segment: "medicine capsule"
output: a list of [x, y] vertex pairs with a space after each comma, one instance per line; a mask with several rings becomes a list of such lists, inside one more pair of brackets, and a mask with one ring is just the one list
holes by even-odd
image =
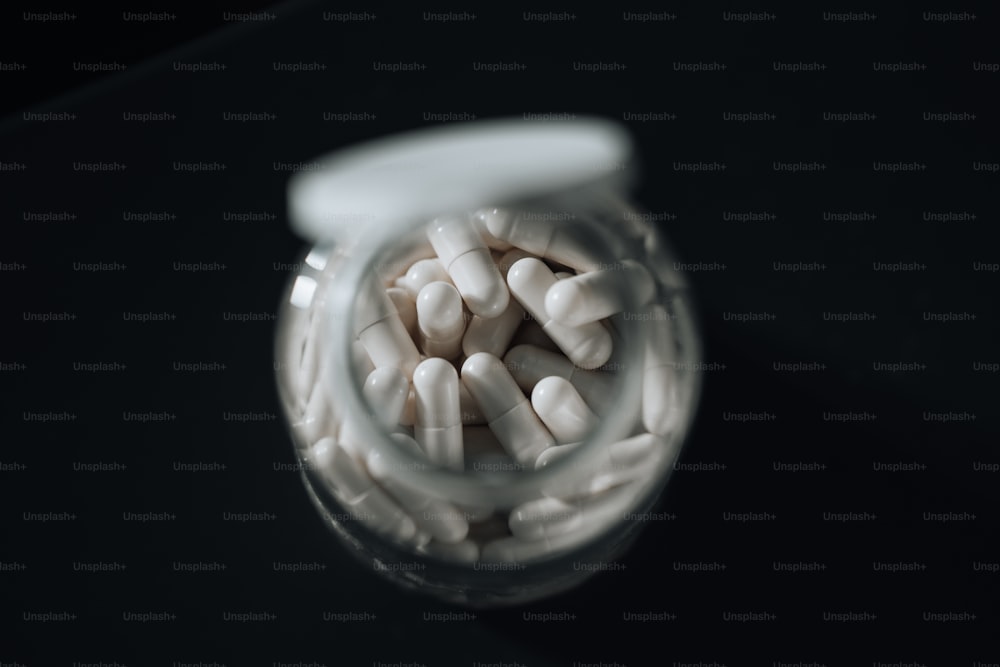
[[468, 308], [473, 314], [488, 318], [498, 317], [507, 307], [510, 295], [504, 282], [493, 263], [489, 250], [471, 221], [463, 217], [444, 217], [431, 222], [427, 234], [429, 240], [455, 286], [461, 294]]
[[528, 401], [500, 359], [493, 355], [483, 352], [470, 356], [462, 366], [461, 380], [466, 386], [486, 418], [490, 428], [506, 451], [521, 464], [532, 465], [542, 451], [554, 444], [554, 439], [533, 411]]
[[548, 376], [559, 376], [569, 381], [592, 410], [598, 414], [602, 414], [605, 407], [614, 400], [614, 376], [600, 372], [583, 370], [575, 366], [567, 359], [561, 355], [532, 345], [518, 345], [510, 349], [504, 357], [504, 363], [521, 389], [531, 393], [538, 381]]
[[637, 495], [644, 491], [643, 485], [637, 484], [624, 487], [579, 504], [580, 518], [569, 518], [576, 525], [572, 530], [560, 531], [557, 526], [539, 527], [518, 526], [520, 532], [554, 532], [532, 540], [516, 537], [499, 538], [482, 546], [480, 560], [490, 562], [514, 562], [525, 561], [551, 555], [583, 544], [604, 532], [622, 520], [622, 516], [634, 503]]
[[415, 299], [423, 287], [433, 282], [452, 282], [450, 277], [444, 266], [438, 258], [434, 257], [415, 262], [404, 275], [396, 279], [395, 283], [396, 287], [405, 290], [411, 299]]
[[294, 307], [305, 310], [310, 308], [312, 304], [318, 284], [315, 278], [304, 275], [300, 275], [295, 278], [289, 297], [289, 303]]
[[[585, 532], [593, 524], [603, 525], [620, 520], [623, 514], [634, 502], [637, 496], [644, 491], [642, 483], [615, 488], [572, 504], [556, 498], [545, 498], [525, 503], [511, 511], [509, 525], [513, 535], [523, 541], [547, 541], [550, 548], [556, 545], [550, 540], [564, 536], [572, 536], [579, 532]], [[508, 554], [519, 557], [522, 547], [508, 545], [514, 548]], [[490, 549], [491, 553], [507, 551], [498, 546]]]
[[364, 523], [374, 530], [400, 541], [410, 540], [416, 536], [417, 530], [414, 522], [370, 477], [361, 464], [331, 438], [323, 438], [311, 448], [312, 464], [320, 470], [338, 497], [351, 512], [355, 519]]
[[339, 440], [341, 446], [360, 460], [364, 459], [370, 447], [358, 434], [356, 424], [358, 419], [371, 419], [376, 427], [386, 430], [395, 429], [400, 421], [410, 390], [409, 382], [399, 369], [391, 366], [373, 370], [367, 377], [362, 389], [362, 394], [368, 406], [369, 411], [363, 415], [347, 415], [343, 425]]
[[398, 287], [391, 287], [386, 289], [386, 293], [396, 309], [400, 319], [411, 338], [415, 340], [418, 336], [416, 305], [413, 298], [402, 288]]
[[385, 291], [372, 283], [368, 283], [363, 289], [356, 302], [355, 332], [376, 368], [391, 366], [399, 368], [407, 378], [412, 377], [413, 370], [420, 361], [420, 354], [409, 335], [389, 297]]
[[293, 429], [301, 434], [303, 441], [312, 444], [325, 437], [336, 435], [336, 429], [332, 419], [331, 407], [332, 403], [323, 382], [317, 382], [312, 391], [307, 401], [300, 419], [292, 424]]
[[408, 272], [417, 262], [427, 259], [437, 259], [433, 248], [425, 238], [415, 237], [417, 238], [409, 238], [407, 243], [403, 243], [393, 246], [378, 262], [373, 265], [373, 270], [383, 283], [384, 287], [389, 288], [397, 286], [397, 281], [405, 278]]
[[488, 226], [488, 221], [494, 217], [511, 215], [511, 211], [494, 207], [481, 209], [477, 211], [473, 214], [473, 221], [476, 227], [487, 246], [493, 249], [501, 251], [509, 250], [512, 246], [509, 242], [497, 238], [490, 233]]
[[362, 390], [362, 394], [378, 423], [385, 428], [392, 428], [396, 426], [403, 411], [409, 392], [409, 382], [403, 373], [393, 366], [373, 370], [367, 377]]
[[558, 323], [549, 316], [544, 307], [545, 296], [549, 289], [559, 281], [548, 267], [540, 259], [526, 258], [515, 263], [508, 274], [507, 279], [511, 293], [530, 315], [540, 323], [543, 330], [559, 347], [574, 364], [585, 369], [593, 369], [606, 363], [611, 355], [613, 346], [610, 334], [599, 322], [592, 322], [576, 327], [571, 327]]
[[322, 319], [315, 312], [310, 312], [300, 320], [302, 327], [300, 340], [301, 344], [294, 345], [294, 349], [301, 350], [301, 354], [298, 358], [298, 367], [295, 376], [294, 386], [295, 396], [299, 405], [305, 405], [318, 381], [318, 376], [320, 368], [320, 347], [318, 343], [318, 321]]
[[[367, 455], [367, 465], [369, 473], [384, 489], [402, 505], [413, 520], [418, 530], [443, 543], [454, 543], [464, 540], [469, 531], [469, 525], [461, 511], [452, 504], [431, 497], [405, 483], [406, 471], [394, 470], [385, 457], [377, 450], [373, 449]], [[414, 440], [402, 434], [393, 434], [392, 439], [411, 452], [422, 457], [425, 456]]]
[[352, 341], [351, 357], [351, 361], [354, 372], [357, 377], [367, 377], [375, 368], [365, 348], [359, 340]]
[[[668, 444], [664, 438], [650, 433], [644, 433], [603, 447], [596, 453], [596, 457], [576, 464], [573, 478], [554, 482], [544, 490], [546, 495], [563, 498], [590, 495], [645, 476], [654, 468], [658, 457], [668, 452]], [[536, 460], [535, 468], [540, 469], [550, 465], [578, 449], [582, 444], [566, 444], [543, 452]]]
[[516, 262], [526, 258], [538, 258], [523, 249], [517, 248], [513, 248], [502, 255], [495, 264], [502, 277], [506, 280], [508, 274], [510, 269]]
[[467, 357], [478, 352], [486, 352], [498, 357], [502, 356], [508, 348], [513, 337], [524, 320], [524, 310], [515, 299], [511, 299], [506, 310], [498, 317], [490, 319], [485, 319], [477, 315], [473, 316], [462, 339], [462, 350]]
[[674, 364], [674, 342], [668, 314], [664, 307], [658, 304], [651, 307], [647, 312], [649, 316], [649, 325], [646, 330], [642, 398], [642, 420], [646, 430], [664, 436], [672, 430], [678, 418], [677, 401], [677, 385]]
[[583, 441], [594, 429], [598, 423], [598, 418], [586, 404], [574, 386], [567, 380], [558, 376], [548, 376], [539, 381], [532, 390], [531, 401], [534, 410], [553, 436], [559, 445]]
[[411, 547], [419, 551], [431, 542], [433, 541], [432, 536], [428, 533], [418, 530], [415, 535], [411, 538], [400, 543]]
[[418, 328], [420, 332], [420, 340], [423, 351], [428, 357], [440, 357], [446, 359], [452, 359], [458, 356], [462, 349], [463, 338], [466, 327], [462, 298], [457, 289], [448, 282], [435, 281], [424, 286], [419, 292], [416, 303]]
[[509, 528], [514, 536], [523, 539], [532, 540], [555, 536], [578, 528], [582, 520], [583, 513], [580, 508], [557, 498], [550, 498], [546, 497], [524, 503], [511, 510], [508, 521]]
[[642, 307], [655, 297], [655, 284], [648, 271], [639, 263], [633, 260], [623, 260], [618, 268], [588, 272], [569, 277], [554, 284], [545, 294], [544, 306], [546, 313], [556, 321], [568, 326], [577, 326], [600, 320], [614, 314]]
[[556, 221], [545, 219], [540, 216], [529, 219], [523, 214], [519, 215], [491, 216], [486, 220], [487, 228], [492, 235], [537, 256], [552, 260], [581, 272], [600, 269], [600, 260], [573, 235], [568, 227]]
[[419, 445], [432, 461], [446, 467], [460, 471], [464, 469], [462, 430], [459, 390], [459, 378], [454, 366], [444, 359], [432, 357], [420, 363], [413, 375], [413, 384], [416, 401], [416, 408], [414, 434]]
[[470, 539], [467, 539], [456, 543], [450, 544], [433, 541], [417, 550], [421, 553], [450, 561], [468, 563], [475, 563], [479, 558], [480, 549], [477, 543]]

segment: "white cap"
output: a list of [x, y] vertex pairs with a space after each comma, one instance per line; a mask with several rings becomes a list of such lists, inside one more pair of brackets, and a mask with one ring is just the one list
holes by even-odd
[[592, 184], [618, 185], [631, 152], [631, 142], [620, 124], [592, 117], [563, 122], [528, 122], [510, 119], [477, 121], [396, 135], [332, 153], [318, 160], [321, 169], [296, 174], [289, 183], [289, 212], [293, 229], [309, 240], [346, 242], [363, 232], [388, 238], [408, 230], [414, 222], [495, 204], [568, 191]]

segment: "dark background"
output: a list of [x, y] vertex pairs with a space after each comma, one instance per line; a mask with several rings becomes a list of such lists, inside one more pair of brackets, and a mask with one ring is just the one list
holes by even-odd
[[[475, 20], [436, 22], [423, 15], [448, 8], [343, 8], [303, 2], [277, 6], [201, 4], [197, 10], [150, 8], [64, 9], [75, 18], [43, 21], [23, 12], [63, 12], [63, 7], [3, 9], [0, 49], [0, 289], [2, 309], [0, 496], [0, 665], [490, 664], [963, 665], [998, 663], [997, 440], [997, 178], [997, 126], [999, 74], [975, 63], [998, 64], [998, 13], [991, 3], [961, 5], [962, 21], [926, 20], [924, 7], [898, 3], [804, 6], [670, 3], [665, 21], [623, 21], [628, 5], [576, 10], [567, 21], [524, 20], [534, 6], [467, 11]], [[399, 590], [348, 556], [323, 527], [290, 463], [295, 462], [273, 386], [273, 318], [291, 265], [304, 247], [285, 219], [285, 188], [293, 166], [365, 138], [436, 124], [428, 114], [469, 114], [478, 118], [551, 112], [625, 119], [636, 113], [669, 114], [664, 121], [628, 121], [644, 169], [634, 200], [654, 214], [692, 272], [706, 341], [704, 394], [695, 429], [661, 505], [674, 518], [651, 523], [618, 571], [601, 574], [573, 592], [522, 608], [485, 612], [468, 621], [428, 622], [423, 614], [457, 609]], [[726, 22], [724, 11], [770, 12], [775, 20]], [[829, 22], [823, 12], [868, 11], [871, 21]], [[523, 612], [568, 612], [572, 620], [542, 623], [525, 619]], [[618, 72], [574, 72], [576, 62], [625, 64]], [[669, 612], [666, 622], [626, 622], [626, 612]], [[374, 70], [373, 63], [421, 63], [426, 69], [394, 73]], [[475, 72], [476, 63], [522, 63], [520, 72]], [[122, 12], [166, 11], [173, 19], [137, 23]], [[678, 72], [674, 63], [725, 63], [726, 70]], [[78, 63], [120, 63], [125, 71], [89, 74]], [[922, 63], [917, 71], [875, 72], [875, 63]], [[772, 113], [774, 120], [726, 121], [724, 113]], [[269, 121], [227, 122], [230, 113], [271, 113]], [[375, 616], [364, 623], [324, 620], [345, 611]], [[775, 62], [825, 65], [814, 71], [775, 71]], [[317, 563], [315, 572], [278, 572], [278, 563]], [[924, 165], [898, 174], [875, 169], [878, 162]], [[874, 115], [847, 123], [825, 120], [824, 112]], [[274, 63], [317, 63], [313, 71], [275, 71]], [[216, 63], [218, 71], [178, 71], [177, 63]], [[176, 163], [215, 164], [213, 172], [178, 172]], [[715, 163], [715, 171], [680, 172], [679, 163]], [[225, 620], [246, 611], [270, 618], [244, 624]], [[745, 623], [726, 620], [746, 611], [774, 617]], [[248, 511], [272, 517], [251, 523], [225, 519]], [[202, 574], [175, 570], [176, 563], [210, 563]], [[775, 163], [807, 163], [812, 171], [778, 171]], [[739, 523], [724, 517], [747, 511], [767, 518]], [[359, 113], [365, 121], [326, 120], [324, 114]], [[244, 11], [270, 12], [249, 22], [230, 19]], [[829, 220], [830, 213], [869, 214], [858, 220]], [[132, 413], [152, 413], [164, 419], [137, 424]], [[163, 120], [126, 120], [128, 114], [158, 113]], [[853, 313], [857, 321], [832, 321], [829, 313]], [[330, 15], [351, 11], [369, 15], [356, 21]], [[254, 415], [251, 424], [226, 419], [234, 413]], [[766, 219], [726, 220], [747, 211]], [[924, 115], [958, 113], [947, 123]], [[206, 472], [177, 470], [205, 462]]]

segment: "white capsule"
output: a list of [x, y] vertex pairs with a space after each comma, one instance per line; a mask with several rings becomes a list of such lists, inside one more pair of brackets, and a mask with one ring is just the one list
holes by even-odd
[[438, 258], [434, 257], [415, 262], [404, 275], [396, 279], [395, 285], [405, 291], [412, 299], [416, 298], [422, 288], [432, 282], [452, 282], [450, 277], [444, 266]]
[[478, 545], [470, 539], [451, 544], [433, 541], [418, 549], [418, 552], [434, 557], [449, 561], [465, 563], [473, 563], [479, 559], [480, 550]]
[[496, 238], [489, 232], [488, 225], [488, 221], [494, 217], [511, 215], [511, 212], [505, 209], [491, 207], [478, 210], [473, 215], [473, 222], [487, 246], [493, 249], [501, 251], [509, 250], [512, 246], [509, 242]]
[[481, 550], [481, 560], [488, 562], [515, 562], [528, 561], [553, 555], [583, 545], [622, 521], [625, 513], [634, 506], [638, 495], [644, 490], [640, 485], [628, 486], [595, 500], [592, 505], [581, 506], [581, 515], [578, 522], [574, 519], [575, 527], [565, 532], [560, 532], [555, 528], [556, 534], [535, 539], [525, 539], [517, 537], [500, 538], [484, 545]]
[[545, 219], [541, 216], [530, 217], [524, 214], [510, 216], [495, 216], [487, 219], [487, 227], [491, 234], [537, 256], [552, 260], [579, 271], [591, 271], [600, 267], [599, 258], [574, 236], [568, 227], [556, 221]]
[[[380, 258], [373, 268], [375, 272], [383, 281], [386, 288], [397, 286], [397, 281], [401, 279], [405, 281], [407, 273], [418, 261], [426, 259], [437, 259], [434, 250], [426, 238], [417, 236], [416, 239], [411, 238], [393, 246], [390, 252]], [[412, 299], [420, 289], [416, 289], [411, 297]]]
[[394, 367], [385, 367], [380, 369], [376, 369], [369, 374], [362, 389], [362, 393], [379, 425], [388, 429], [394, 428], [398, 423], [410, 390], [409, 382], [400, 370]]
[[506, 280], [508, 274], [510, 269], [516, 262], [526, 258], [538, 258], [528, 252], [519, 248], [513, 248], [502, 255], [495, 263], [500, 274]]
[[308, 309], [312, 304], [318, 284], [314, 277], [303, 275], [298, 275], [295, 279], [289, 297], [289, 301], [290, 305], [303, 310]]
[[485, 545], [482, 551], [482, 559], [486, 561], [522, 561], [550, 555], [582, 544], [616, 524], [624, 521], [626, 513], [634, 507], [647, 488], [641, 484], [630, 484], [600, 494], [574, 504], [570, 504], [552, 499], [545, 499], [528, 503], [512, 511], [509, 523], [514, 536]]
[[296, 313], [294, 318], [295, 328], [290, 337], [294, 341], [288, 346], [291, 352], [300, 352], [297, 358], [293, 357], [291, 361], [297, 365], [292, 388], [296, 402], [300, 407], [305, 405], [318, 381], [318, 374], [320, 368], [318, 338], [318, 321], [322, 319], [315, 311], [307, 313]]
[[334, 246], [328, 245], [319, 245], [311, 248], [304, 259], [305, 264], [321, 272], [325, 269], [327, 263], [334, 249]]
[[552, 272], [542, 261], [532, 258], [526, 258], [515, 263], [508, 274], [507, 279], [511, 293], [530, 315], [539, 322], [545, 332], [559, 347], [574, 364], [585, 369], [593, 369], [606, 363], [610, 357], [613, 346], [610, 334], [599, 322], [593, 322], [575, 327], [569, 327], [552, 320], [547, 313], [544, 306], [545, 296], [549, 289], [559, 281]]
[[418, 530], [414, 537], [404, 541], [401, 544], [412, 547], [418, 551], [420, 551], [433, 540], [433, 537], [428, 533]]
[[389, 436], [399, 447], [418, 457], [421, 461], [417, 464], [421, 470], [431, 467], [429, 463], [422, 463], [426, 459], [426, 455], [414, 438], [403, 433], [394, 433]]
[[473, 314], [488, 318], [498, 317], [506, 308], [509, 301], [509, 293], [492, 260], [489, 250], [471, 221], [465, 217], [448, 217], [435, 220], [428, 228], [428, 238], [456, 287], [461, 294], [468, 308]]
[[582, 512], [580, 508], [557, 498], [545, 498], [525, 502], [511, 510], [508, 520], [508, 524], [512, 534], [517, 538], [533, 540], [551, 537], [577, 529], [582, 521]]
[[462, 350], [467, 357], [478, 352], [487, 352], [498, 357], [502, 356], [509, 346], [512, 338], [524, 320], [524, 310], [515, 299], [511, 299], [506, 309], [500, 316], [490, 319], [485, 319], [477, 315], [473, 317], [466, 330], [462, 342]]
[[318, 382], [311, 393], [300, 418], [292, 424], [293, 430], [298, 433], [302, 441], [312, 444], [325, 437], [330, 437], [336, 435], [336, 428], [333, 418], [332, 403], [325, 387], [322, 382]]
[[506, 451], [521, 464], [532, 464], [543, 450], [554, 444], [554, 439], [531, 408], [530, 404], [500, 359], [488, 353], [475, 353], [463, 363], [461, 378], [483, 413], [490, 427]]
[[414, 433], [418, 443], [431, 460], [440, 465], [457, 470], [464, 469], [463, 455], [462, 430], [458, 375], [454, 367], [444, 359], [432, 357], [420, 363], [414, 373], [413, 384], [416, 401], [416, 416]]
[[664, 307], [658, 304], [651, 307], [647, 312], [649, 316], [648, 325], [645, 331], [645, 348], [642, 405], [642, 421], [647, 430], [658, 435], [667, 435], [676, 425], [679, 418], [676, 373], [674, 362], [674, 343], [669, 316]]
[[430, 283], [421, 289], [416, 302], [418, 326], [420, 334], [420, 343], [423, 353], [429, 357], [440, 357], [446, 359], [452, 359], [458, 356], [462, 348], [462, 342], [466, 326], [462, 299], [456, 288], [449, 283], [439, 281]]
[[369, 411], [363, 415], [347, 415], [339, 439], [340, 445], [359, 460], [363, 460], [371, 446], [357, 432], [357, 419], [370, 419], [378, 430], [394, 430], [400, 421], [410, 389], [409, 382], [400, 370], [394, 367], [384, 367], [372, 371], [367, 377], [362, 388], [362, 394], [368, 406]]
[[[373, 449], [367, 456], [368, 469], [374, 479], [405, 508], [419, 530], [444, 543], [454, 543], [464, 540], [468, 532], [469, 524], [461, 511], [450, 503], [431, 497], [406, 483], [406, 470], [395, 470], [381, 453]], [[415, 454], [423, 455], [417, 444], [407, 436], [396, 434], [393, 439]]]
[[584, 273], [569, 277], [554, 284], [546, 293], [544, 303], [545, 312], [555, 320], [567, 326], [577, 326], [597, 321], [614, 314], [643, 307], [655, 297], [655, 284], [648, 271], [639, 263], [633, 260], [624, 260], [619, 267]]
[[367, 377], [375, 368], [368, 353], [359, 339], [352, 342], [351, 357], [351, 361], [355, 375], [357, 378]]
[[411, 338], [416, 340], [418, 336], [416, 304], [407, 291], [399, 287], [390, 287], [386, 291], [398, 313], [400, 319]]
[[531, 393], [538, 381], [548, 376], [559, 376], [569, 381], [592, 410], [599, 415], [604, 413], [605, 408], [614, 401], [614, 376], [607, 373], [583, 370], [575, 366], [563, 356], [536, 346], [526, 345], [518, 345], [510, 349], [504, 357], [504, 362], [521, 389]]
[[331, 438], [324, 438], [315, 444], [311, 451], [311, 464], [320, 470], [334, 492], [356, 519], [378, 532], [400, 541], [413, 539], [417, 532], [415, 523], [369, 476], [362, 465], [343, 449]]
[[384, 290], [369, 281], [363, 289], [356, 302], [355, 332], [376, 368], [394, 366], [400, 369], [407, 378], [412, 377], [413, 370], [420, 361], [420, 354], [409, 335], [389, 297]]
[[[546, 495], [563, 498], [590, 495], [624, 483], [654, 475], [660, 457], [668, 453], [676, 453], [664, 438], [650, 433], [644, 433], [611, 444], [598, 450], [594, 457], [574, 464], [574, 475], [570, 478], [554, 481], [544, 489]], [[536, 460], [535, 469], [542, 469], [578, 450], [581, 443], [558, 446], [542, 453]]]
[[557, 444], [575, 443], [584, 440], [598, 424], [598, 418], [587, 405], [570, 381], [558, 376], [548, 376], [539, 381], [532, 390], [531, 401], [534, 410], [556, 440]]

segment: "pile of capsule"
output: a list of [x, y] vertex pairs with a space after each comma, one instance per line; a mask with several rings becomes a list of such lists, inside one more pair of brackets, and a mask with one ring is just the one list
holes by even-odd
[[[595, 261], [565, 226], [492, 207], [467, 215], [435, 219], [427, 228], [428, 255], [397, 271], [382, 272], [358, 298], [355, 317], [355, 364], [371, 414], [345, 416], [336, 432], [323, 427], [309, 434], [311, 462], [352, 514], [378, 532], [421, 553], [456, 561], [521, 561], [553, 554], [589, 540], [623, 517], [667, 455], [674, 387], [669, 318], [662, 306], [654, 304], [656, 285], [644, 266], [629, 259], [608, 266]], [[612, 319], [628, 312], [649, 327], [643, 362], [643, 398], [631, 436], [604, 449], [598, 457], [543, 493], [508, 511], [462, 505], [432, 497], [407, 484], [408, 470], [398, 470], [358, 435], [357, 421], [371, 419], [420, 461], [460, 471], [493, 473], [544, 468], [574, 450], [595, 427], [614, 397], [615, 373], [608, 371], [616, 337]], [[307, 412], [328, 409], [329, 391], [315, 393]]]

